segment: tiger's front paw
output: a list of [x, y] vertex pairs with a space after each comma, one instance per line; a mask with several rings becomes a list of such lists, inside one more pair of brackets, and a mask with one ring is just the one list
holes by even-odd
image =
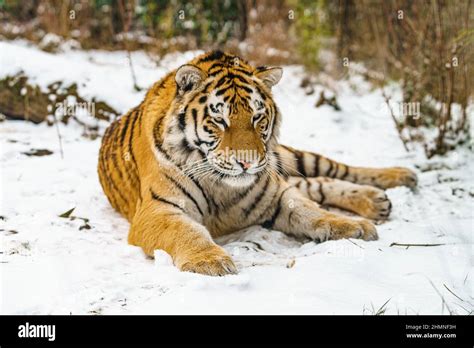
[[188, 253], [184, 257], [180, 257], [177, 265], [180, 270], [190, 272], [213, 276], [223, 276], [229, 274], [237, 274], [237, 269], [229, 255], [224, 250], [224, 249], [216, 245], [213, 245], [203, 250]]
[[411, 170], [407, 168], [401, 167], [393, 167], [381, 169], [376, 178], [375, 183], [379, 188], [386, 189], [391, 188], [399, 186], [406, 186], [412, 189], [416, 187], [418, 182], [416, 174]]
[[334, 214], [327, 214], [315, 221], [313, 225], [314, 229], [314, 233], [313, 238], [319, 240], [353, 238], [362, 239], [367, 241], [379, 239], [374, 225], [365, 219], [356, 220]]

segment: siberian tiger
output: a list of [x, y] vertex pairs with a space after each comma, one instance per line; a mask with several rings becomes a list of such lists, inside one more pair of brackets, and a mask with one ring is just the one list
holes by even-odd
[[366, 219], [354, 219], [322, 209], [320, 205], [334, 206], [351, 211], [371, 220], [387, 219], [392, 206], [383, 190], [400, 185], [414, 187], [417, 182], [416, 175], [408, 169], [398, 167], [384, 168], [355, 167], [340, 163], [314, 153], [297, 150], [277, 142], [281, 118], [279, 111], [272, 97], [271, 89], [281, 78], [283, 69], [276, 67], [253, 67], [238, 57], [217, 50], [202, 55], [173, 71], [151, 87], [142, 103], [111, 124], [106, 131], [102, 141], [98, 169], [101, 185], [112, 206], [131, 222], [128, 240], [130, 244], [140, 246], [147, 255], [153, 256], [154, 250], [161, 249], [170, 254], [174, 263], [180, 270], [212, 275], [224, 275], [238, 272], [226, 250], [214, 243], [213, 238], [254, 225], [260, 225], [296, 236], [305, 236], [320, 242], [330, 239], [351, 238], [374, 240], [378, 238], [375, 226]]

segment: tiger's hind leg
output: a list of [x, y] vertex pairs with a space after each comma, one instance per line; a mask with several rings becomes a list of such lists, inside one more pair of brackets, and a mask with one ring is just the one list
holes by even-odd
[[360, 185], [341, 180], [322, 177], [313, 178], [289, 177], [288, 183], [298, 188], [301, 194], [318, 203], [336, 207], [353, 212], [364, 217], [375, 220], [384, 220], [388, 218], [391, 210], [391, 203], [383, 190], [367, 185]]

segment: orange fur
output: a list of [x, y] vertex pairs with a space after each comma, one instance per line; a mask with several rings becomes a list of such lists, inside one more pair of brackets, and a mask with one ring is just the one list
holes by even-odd
[[100, 152], [98, 169], [101, 185], [112, 206], [130, 221], [129, 243], [140, 246], [147, 255], [153, 256], [154, 250], [161, 249], [169, 253], [177, 267], [182, 270], [214, 275], [234, 273], [238, 270], [223, 248], [215, 244], [214, 237], [257, 224], [295, 235], [304, 235], [319, 241], [342, 238], [361, 238], [368, 240], [377, 239], [375, 227], [366, 220], [357, 220], [324, 211], [318, 204], [334, 205], [372, 219], [386, 219], [390, 210], [390, 203], [381, 189], [402, 185], [413, 187], [416, 183], [416, 176], [406, 168], [365, 168], [348, 166], [313, 153], [300, 151], [278, 144], [277, 139], [281, 117], [271, 95], [271, 88], [281, 78], [281, 69], [261, 67], [254, 68], [240, 58], [220, 52], [211, 52], [200, 56], [169, 74], [150, 88], [141, 104], [111, 124], [104, 135]]

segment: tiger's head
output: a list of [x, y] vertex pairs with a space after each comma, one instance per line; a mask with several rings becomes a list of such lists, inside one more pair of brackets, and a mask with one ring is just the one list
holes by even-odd
[[216, 51], [201, 56], [177, 69], [175, 74], [176, 94], [173, 104], [176, 127], [181, 133], [185, 147], [189, 152], [197, 150], [201, 159], [194, 164], [190, 171], [195, 173], [210, 174], [219, 177], [221, 181], [232, 186], [243, 186], [251, 184], [259, 174], [264, 172], [269, 161], [276, 141], [280, 116], [271, 94], [271, 89], [282, 77], [282, 68], [253, 67], [238, 57]]

